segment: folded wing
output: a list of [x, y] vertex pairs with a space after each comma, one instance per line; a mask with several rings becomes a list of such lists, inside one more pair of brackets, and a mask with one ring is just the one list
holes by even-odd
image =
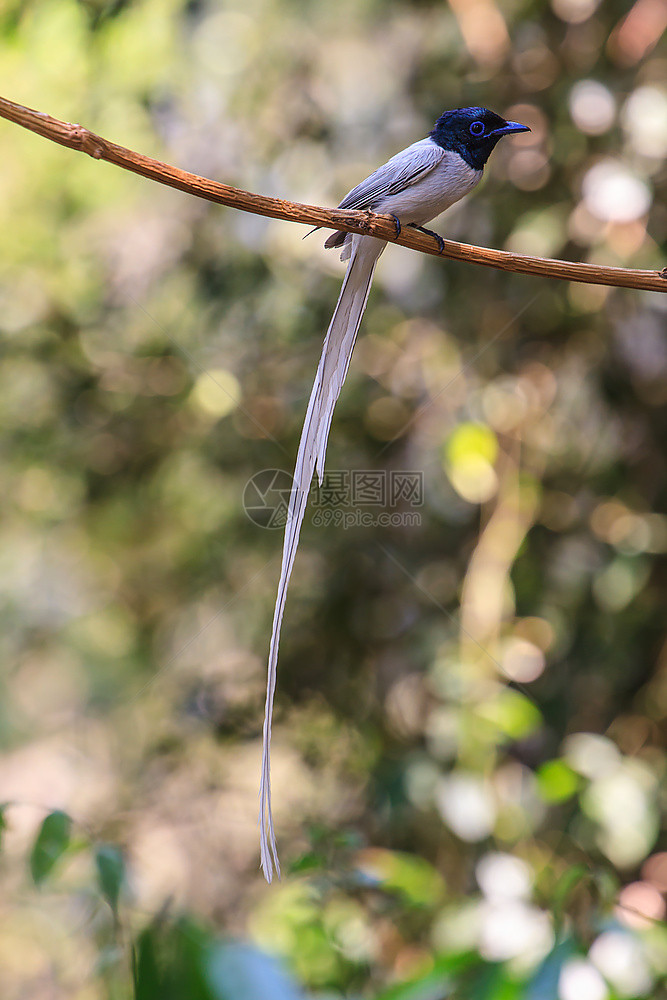
[[[415, 143], [398, 153], [375, 171], [348, 193], [339, 204], [339, 208], [357, 210], [378, 210], [385, 199], [401, 192], [421, 180], [433, 170], [445, 155], [443, 149], [427, 138]], [[348, 234], [341, 232], [335, 232], [325, 241], [325, 247], [330, 248], [342, 245]]]

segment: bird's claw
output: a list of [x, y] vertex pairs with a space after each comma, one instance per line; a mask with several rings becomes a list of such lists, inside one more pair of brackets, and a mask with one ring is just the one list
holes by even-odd
[[396, 237], [400, 236], [402, 229], [401, 223], [397, 216], [390, 213], [390, 216], [394, 221], [396, 229]]
[[439, 254], [442, 255], [445, 249], [445, 243], [442, 236], [434, 231], [415, 224], [409, 224], [414, 228], [423, 233], [432, 237], [437, 241], [439, 249]]

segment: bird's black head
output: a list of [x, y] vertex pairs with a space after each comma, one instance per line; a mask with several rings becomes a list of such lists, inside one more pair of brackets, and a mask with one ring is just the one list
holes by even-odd
[[444, 149], [455, 151], [473, 168], [481, 171], [499, 139], [508, 134], [529, 131], [528, 127], [517, 122], [507, 121], [492, 111], [479, 107], [469, 107], [445, 112], [437, 121], [429, 136]]

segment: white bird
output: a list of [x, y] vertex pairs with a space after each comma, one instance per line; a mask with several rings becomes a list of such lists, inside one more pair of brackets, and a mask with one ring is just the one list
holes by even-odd
[[[327, 444], [335, 404], [345, 379], [378, 259], [386, 246], [386, 242], [372, 237], [336, 232], [325, 241], [326, 248], [342, 247], [341, 259], [349, 261], [340, 294], [326, 335], [305, 418], [297, 456], [285, 530], [281, 571], [274, 613], [268, 665], [260, 791], [260, 832], [261, 866], [267, 881], [271, 883], [274, 869], [281, 877], [271, 807], [270, 758], [271, 731], [279, 640], [289, 581], [294, 563], [308, 495], [314, 471], [322, 484]], [[399, 152], [348, 193], [338, 207], [393, 215], [398, 228], [407, 225], [421, 228], [470, 192], [482, 177], [484, 164], [500, 138], [511, 133], [529, 131], [528, 127], [505, 119], [485, 108], [473, 107], [448, 111], [439, 118], [429, 136]], [[432, 232], [442, 247], [442, 238]]]

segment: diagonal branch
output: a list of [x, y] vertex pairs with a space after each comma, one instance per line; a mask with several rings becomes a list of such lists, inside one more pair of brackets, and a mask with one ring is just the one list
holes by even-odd
[[[397, 237], [392, 217], [357, 211], [332, 209], [285, 201], [248, 192], [183, 170], [113, 143], [79, 125], [67, 123], [0, 97], [0, 116], [53, 141], [203, 199], [255, 214], [332, 229], [373, 236], [427, 254], [440, 255], [440, 250], [432, 238], [407, 227]], [[444, 240], [443, 257], [519, 273], [579, 282], [667, 292], [667, 267], [662, 271], [630, 269], [550, 259], [480, 247]]]

